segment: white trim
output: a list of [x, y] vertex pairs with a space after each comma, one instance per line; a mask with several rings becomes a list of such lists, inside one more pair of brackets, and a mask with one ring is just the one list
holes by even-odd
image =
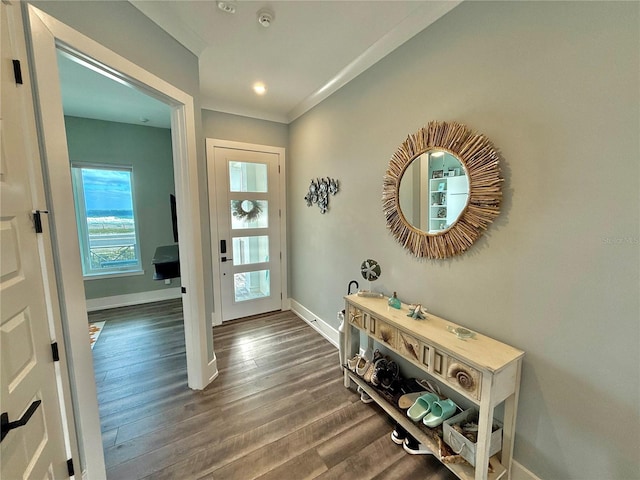
[[212, 373], [209, 379], [209, 383], [210, 383], [218, 377], [219, 373], [217, 367], [217, 359], [214, 353], [214, 357], [212, 361], [208, 364], [209, 368], [209, 371], [212, 372]]
[[295, 300], [290, 298], [291, 310], [299, 317], [307, 323], [333, 345], [337, 348], [339, 348], [339, 331], [333, 327]]
[[[280, 224], [280, 248], [282, 253], [281, 264], [281, 291], [282, 295], [281, 310], [289, 310], [288, 287], [288, 281], [287, 232], [286, 228], [287, 222], [286, 181], [286, 148], [226, 140], [206, 138], [206, 155], [208, 175], [209, 209], [210, 215], [214, 215], [217, 210], [216, 191], [215, 179], [213, 175], [214, 147], [278, 154], [279, 158], [280, 179], [280, 207], [281, 211]], [[220, 241], [217, 221], [210, 221], [212, 268], [214, 283], [213, 291], [214, 299], [214, 310], [211, 321], [213, 326], [222, 324], [221, 300], [222, 294], [220, 283], [220, 271], [218, 247]]]
[[179, 298], [181, 297], [181, 291], [179, 287], [174, 288], [164, 289], [144, 292], [91, 299], [86, 299], [87, 311], [90, 312], [119, 307], [137, 305]]
[[135, 270], [137, 271], [121, 272], [95, 273], [93, 274], [83, 276], [83, 280], [86, 281], [99, 280], [103, 280], [107, 278], [113, 278], [135, 276], [145, 275], [145, 270]]

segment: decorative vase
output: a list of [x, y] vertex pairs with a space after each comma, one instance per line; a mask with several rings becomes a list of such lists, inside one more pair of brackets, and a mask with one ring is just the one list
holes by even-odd
[[400, 309], [401, 309], [401, 303], [397, 296], [396, 292], [394, 292], [392, 297], [390, 297], [388, 301], [388, 305], [393, 308]]

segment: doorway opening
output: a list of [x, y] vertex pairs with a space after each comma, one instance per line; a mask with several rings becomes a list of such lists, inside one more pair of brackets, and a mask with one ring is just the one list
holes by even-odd
[[96, 42], [65, 25], [32, 5], [24, 5], [29, 20], [32, 61], [35, 83], [36, 114], [43, 158], [44, 182], [47, 193], [47, 208], [50, 213], [51, 239], [55, 269], [56, 290], [53, 294], [59, 297], [69, 371], [75, 424], [79, 439], [83, 468], [89, 477], [102, 478], [104, 474], [104, 455], [94, 447], [101, 439], [96, 389], [90, 349], [87, 337], [87, 310], [80, 258], [69, 158], [66, 139], [56, 51], [60, 49], [117, 82], [143, 92], [169, 106], [171, 114], [171, 138], [179, 236], [183, 247], [180, 252], [181, 282], [188, 381], [188, 387], [201, 390], [217, 376], [216, 360], [213, 350], [210, 322], [205, 313], [202, 236], [200, 222], [190, 220], [200, 218], [198, 167], [195, 128], [195, 114], [193, 97]]
[[[158, 359], [145, 348], [145, 340], [158, 326], [150, 321], [162, 317], [167, 300], [172, 300], [173, 321], [164, 340], [168, 346], [177, 343], [184, 347], [184, 326], [182, 320], [182, 305], [177, 254], [174, 262], [177, 266], [174, 272], [163, 270], [160, 275], [154, 270], [158, 249], [169, 248], [178, 252], [178, 243], [174, 236], [173, 211], [175, 190], [170, 107], [146, 94], [115, 81], [94, 68], [90, 68], [70, 53], [58, 48], [57, 53], [68, 156], [70, 163], [74, 205], [90, 336], [94, 334], [91, 344], [102, 435], [104, 439], [114, 435], [108, 424], [113, 419], [108, 415], [114, 404], [125, 405], [135, 395], [134, 388], [154, 388], [144, 382], [153, 378]], [[182, 348], [164, 354], [185, 365], [186, 351]], [[121, 328], [124, 320], [137, 324], [137, 328]], [[132, 310], [130, 306], [143, 304], [148, 308]], [[186, 368], [179, 371], [185, 376], [181, 384], [186, 386]], [[138, 379], [130, 379], [132, 370], [136, 370]], [[113, 336], [124, 335], [130, 337], [115, 340]], [[128, 365], [127, 375], [121, 372]]]
[[213, 273], [216, 280], [214, 291], [218, 307], [214, 323], [219, 324], [226, 321], [269, 312], [288, 309], [286, 240], [286, 207], [285, 152], [283, 148], [214, 139], [207, 139], [207, 153], [210, 221], [212, 242]]

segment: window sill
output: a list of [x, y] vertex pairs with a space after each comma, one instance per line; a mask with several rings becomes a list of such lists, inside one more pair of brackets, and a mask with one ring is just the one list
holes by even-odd
[[87, 281], [94, 280], [100, 280], [110, 278], [144, 275], [144, 270], [138, 270], [134, 271], [120, 272], [98, 273], [83, 276], [83, 280]]

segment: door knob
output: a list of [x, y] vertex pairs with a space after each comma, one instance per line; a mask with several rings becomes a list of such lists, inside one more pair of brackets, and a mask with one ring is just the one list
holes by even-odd
[[35, 400], [30, 406], [20, 419], [9, 423], [8, 412], [3, 412], [0, 417], [1, 433], [0, 442], [3, 440], [10, 430], [26, 425], [41, 403], [41, 400]]

